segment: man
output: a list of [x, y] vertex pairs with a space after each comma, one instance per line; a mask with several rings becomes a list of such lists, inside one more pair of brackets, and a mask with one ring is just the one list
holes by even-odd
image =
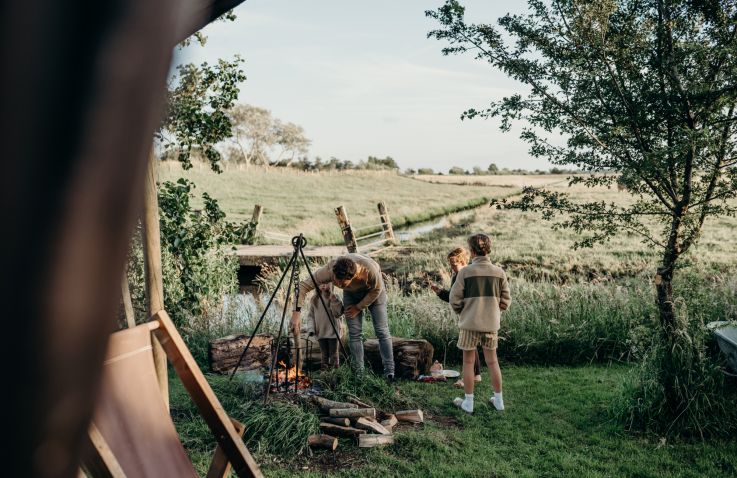
[[[388, 326], [387, 305], [387, 293], [381, 274], [380, 266], [373, 260], [361, 254], [351, 253], [333, 260], [315, 272], [314, 277], [318, 285], [331, 283], [344, 291], [343, 299], [349, 334], [349, 346], [356, 370], [362, 372], [364, 368], [364, 351], [362, 339], [362, 317], [364, 309], [368, 309], [371, 316], [375, 332], [379, 342], [379, 349], [384, 369], [384, 375], [389, 381], [394, 381], [395, 367], [393, 358], [392, 341]], [[301, 308], [307, 294], [315, 288], [310, 277], [300, 282], [299, 293], [291, 322], [292, 330], [299, 332]]]

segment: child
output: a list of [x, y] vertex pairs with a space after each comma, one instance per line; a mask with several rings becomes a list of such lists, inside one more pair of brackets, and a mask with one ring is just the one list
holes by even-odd
[[[339, 358], [338, 337], [335, 332], [337, 331], [342, 339], [344, 333], [345, 325], [342, 317], [344, 312], [342, 302], [333, 292], [333, 287], [332, 283], [318, 285], [318, 289], [313, 296], [310, 305], [310, 309], [307, 321], [318, 341], [321, 352], [321, 370], [326, 370], [330, 368], [337, 368], [339, 365]], [[334, 328], [318, 294], [321, 294], [325, 305], [330, 308], [334, 322]]]
[[[463, 248], [459, 247], [452, 250], [447, 257], [452, 272], [451, 281], [451, 288], [455, 282], [458, 271], [468, 264], [469, 256], [468, 252]], [[450, 291], [442, 288], [435, 284], [430, 284], [431, 288], [442, 301], [449, 302], [449, 297]], [[477, 383], [481, 381], [480, 369], [480, 360], [477, 348], [475, 351], [474, 374], [474, 381]], [[464, 388], [464, 383], [462, 377], [454, 385], [459, 388]]]
[[502, 377], [497, 358], [498, 333], [501, 311], [507, 310], [511, 302], [509, 286], [505, 272], [499, 267], [492, 264], [488, 256], [491, 249], [491, 242], [489, 236], [482, 234], [476, 234], [468, 238], [468, 245], [471, 252], [471, 264], [459, 270], [450, 292], [450, 303], [454, 311], [460, 315], [458, 348], [463, 351], [463, 371], [465, 398], [456, 398], [453, 403], [468, 413], [473, 413], [474, 395], [473, 369], [474, 353], [478, 345], [482, 345], [486, 363], [489, 369], [494, 394], [490, 399], [491, 404], [498, 410], [504, 410], [502, 391]]

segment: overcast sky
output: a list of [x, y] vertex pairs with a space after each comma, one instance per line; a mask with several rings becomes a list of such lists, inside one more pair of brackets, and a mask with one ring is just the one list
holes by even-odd
[[[248, 78], [241, 88], [240, 101], [271, 110], [275, 117], [301, 125], [312, 142], [309, 156], [335, 157], [357, 161], [370, 155], [394, 157], [402, 168], [430, 167], [445, 171], [452, 166], [486, 168], [492, 161], [502, 168], [548, 169], [549, 165], [541, 160], [530, 158], [516, 131], [506, 134], [499, 132], [497, 121], [480, 119], [460, 121], [460, 113], [470, 107], [484, 107], [491, 100], [520, 91], [520, 86], [496, 71], [468, 56], [442, 56], [443, 43], [425, 37], [436, 26], [423, 12], [441, 5], [443, 1], [393, 0], [354, 1], [342, 0], [247, 0], [236, 9], [237, 19], [233, 22], [216, 22], [203, 31], [209, 38], [205, 47], [192, 46], [179, 53], [178, 62], [210, 62], [240, 54], [245, 60], [244, 70]], [[516, 13], [524, 11], [525, 1], [466, 0], [466, 20], [480, 23], [493, 23], [507, 12]]]

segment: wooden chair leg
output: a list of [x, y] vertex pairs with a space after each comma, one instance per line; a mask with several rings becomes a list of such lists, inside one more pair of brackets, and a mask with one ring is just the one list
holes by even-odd
[[[211, 464], [207, 473], [206, 478], [227, 478], [231, 469], [231, 465], [220, 445], [217, 445]], [[245, 431], [245, 426], [236, 420], [231, 418], [231, 420], [238, 434], [242, 437]]]
[[87, 438], [83, 446], [83, 468], [87, 475], [93, 478], [126, 478], [124, 471], [110, 449], [106, 441], [93, 422], [91, 422]]

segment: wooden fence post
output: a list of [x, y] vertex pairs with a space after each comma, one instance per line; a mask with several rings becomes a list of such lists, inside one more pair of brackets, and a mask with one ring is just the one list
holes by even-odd
[[382, 227], [384, 231], [386, 242], [391, 245], [395, 244], [395, 238], [392, 225], [388, 213], [385, 203], [382, 201], [377, 204], [381, 220]]
[[261, 216], [262, 214], [263, 208], [261, 205], [257, 204], [254, 207], [251, 221], [254, 225], [254, 230], [256, 230], [260, 221]]
[[349, 253], [356, 253], [358, 248], [355, 236], [347, 216], [344, 206], [340, 205], [335, 211], [336, 216], [342, 232], [343, 238]]
[[[163, 283], [161, 257], [160, 231], [156, 181], [157, 159], [152, 151], [149, 157], [148, 169], [145, 181], [144, 192], [143, 233], [145, 275], [146, 283], [147, 311], [149, 318], [164, 309]], [[154, 335], [152, 338], [155, 367], [160, 390], [165, 403], [168, 408], [169, 404], [167, 364], [167, 358], [163, 348]]]

